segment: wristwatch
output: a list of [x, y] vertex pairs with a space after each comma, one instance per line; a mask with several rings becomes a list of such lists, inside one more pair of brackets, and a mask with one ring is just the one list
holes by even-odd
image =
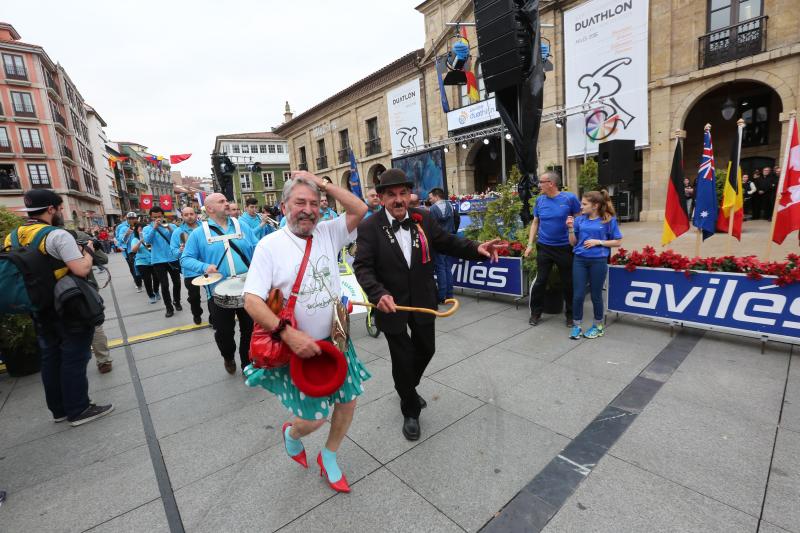
[[327, 193], [327, 183], [323, 180], [321, 180], [319, 187], [323, 193]]
[[286, 327], [286, 326], [290, 324], [289, 320], [284, 318], [280, 318], [277, 326], [271, 331], [270, 330], [270, 335], [273, 341], [277, 342], [281, 341], [280, 336], [282, 332]]

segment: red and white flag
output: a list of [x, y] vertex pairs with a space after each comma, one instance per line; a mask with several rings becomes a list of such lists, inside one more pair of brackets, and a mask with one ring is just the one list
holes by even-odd
[[140, 200], [141, 208], [144, 210], [149, 210], [153, 205], [153, 194], [140, 194]]
[[188, 154], [180, 154], [170, 155], [169, 157], [171, 166], [172, 165], [174, 165], [184, 161], [190, 158], [192, 154], [190, 153]]
[[161, 208], [165, 211], [171, 211], [173, 207], [173, 201], [171, 195], [161, 195], [159, 198]]
[[800, 230], [800, 139], [797, 126], [796, 119], [792, 116], [789, 127], [789, 132], [791, 139], [782, 174], [779, 180], [777, 206], [772, 241], [779, 244], [783, 243], [787, 235], [796, 230]]

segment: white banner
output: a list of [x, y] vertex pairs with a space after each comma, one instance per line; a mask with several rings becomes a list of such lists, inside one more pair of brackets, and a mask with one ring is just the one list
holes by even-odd
[[415, 151], [418, 146], [424, 145], [421, 104], [421, 95], [419, 79], [414, 79], [387, 92], [386, 96], [392, 153], [392, 157], [397, 157], [405, 153]]
[[565, 51], [566, 107], [587, 104], [584, 112], [567, 117], [567, 147], [569, 156], [597, 153], [599, 143], [617, 139], [634, 140], [637, 147], [648, 145], [648, 2], [641, 0], [591, 0], [564, 13]]
[[493, 120], [499, 120], [500, 116], [496, 109], [495, 102], [495, 98], [491, 98], [448, 112], [447, 115], [448, 131], [452, 131]]

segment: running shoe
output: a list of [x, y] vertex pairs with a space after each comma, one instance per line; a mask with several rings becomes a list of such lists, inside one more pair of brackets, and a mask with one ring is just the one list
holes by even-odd
[[70, 425], [74, 427], [87, 423], [102, 417], [112, 412], [114, 408], [112, 404], [104, 405], [100, 405], [90, 404], [79, 416], [74, 419], [70, 420]]
[[150, 304], [156, 304], [158, 300], [155, 295], [154, 295], [150, 297]]
[[604, 336], [604, 326], [597, 324], [591, 327], [584, 335], [585, 338], [592, 339]]
[[582, 330], [580, 326], [576, 325], [574, 325], [571, 330], [570, 334], [570, 338], [573, 339], [579, 339], [582, 335]]
[[156, 299], [160, 301], [161, 299], [161, 297], [159, 292], [155, 292], [155, 295]]

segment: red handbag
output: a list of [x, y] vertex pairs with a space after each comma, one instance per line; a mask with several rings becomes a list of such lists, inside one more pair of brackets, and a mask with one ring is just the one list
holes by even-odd
[[[255, 367], [268, 369], [286, 366], [294, 354], [288, 346], [281, 340], [279, 336], [273, 337], [272, 332], [265, 329], [255, 322], [251, 338], [249, 350], [250, 361]], [[305, 252], [287, 304], [282, 308], [283, 299], [280, 289], [272, 289], [269, 294], [268, 303], [273, 312], [281, 319], [285, 320], [289, 326], [296, 328], [296, 321], [294, 317], [294, 309], [311, 250], [312, 240], [309, 236], [306, 242]]]

